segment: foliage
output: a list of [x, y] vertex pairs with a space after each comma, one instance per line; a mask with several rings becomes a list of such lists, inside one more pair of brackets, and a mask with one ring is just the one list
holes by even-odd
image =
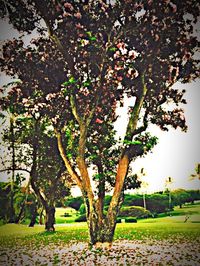
[[130, 206], [128, 207], [123, 207], [120, 209], [119, 216], [122, 217], [131, 217], [142, 218], [146, 218], [151, 216], [151, 212], [147, 210], [142, 207], [138, 206]]
[[178, 204], [181, 208], [183, 204], [185, 204], [188, 200], [190, 196], [184, 189], [178, 189], [180, 190], [175, 190], [171, 193], [172, 201], [173, 205], [177, 206]]
[[137, 223], [137, 219], [134, 217], [126, 217], [125, 220], [125, 222], [130, 223]]
[[148, 195], [147, 194], [146, 201], [147, 209], [153, 213], [156, 214], [156, 213], [160, 213], [167, 212], [169, 209], [169, 199], [168, 195], [164, 194], [154, 193], [156, 194]]
[[87, 221], [86, 214], [84, 214], [80, 215], [77, 219], [76, 217], [75, 222], [86, 222]]
[[81, 204], [80, 209], [79, 207], [79, 212], [81, 215], [86, 213], [86, 211], [85, 204]]
[[189, 199], [188, 197], [187, 202], [195, 203], [193, 202], [196, 200], [200, 200], [200, 190], [187, 190], [188, 195], [189, 193]]
[[83, 203], [83, 198], [81, 197], [73, 197], [72, 196], [68, 197], [65, 201], [64, 204], [66, 207], [70, 207], [73, 208], [78, 211], [80, 208], [80, 207]]

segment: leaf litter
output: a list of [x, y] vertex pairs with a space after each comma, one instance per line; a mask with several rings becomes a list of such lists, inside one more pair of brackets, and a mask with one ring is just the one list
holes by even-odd
[[132, 241], [128, 240], [116, 240], [113, 244], [112, 249], [109, 250], [105, 249], [100, 250], [95, 248], [91, 249], [88, 248], [88, 244], [85, 242], [70, 241], [68, 244], [60, 242], [59, 245], [52, 243], [46, 245], [34, 246], [24, 246], [22, 245], [17, 248], [2, 247], [0, 251], [0, 265], [3, 266], [30, 266], [35, 265], [46, 266], [52, 266], [56, 265], [61, 266], [99, 266], [103, 265], [110, 266], [156, 265], [160, 265], [191, 266], [200, 266], [200, 237], [194, 240], [182, 239], [182, 238], [176, 241], [164, 240], [145, 240], [147, 241], [136, 240]]

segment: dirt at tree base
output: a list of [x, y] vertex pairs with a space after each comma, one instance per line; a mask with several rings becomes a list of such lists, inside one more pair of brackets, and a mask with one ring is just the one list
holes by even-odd
[[193, 241], [184, 240], [186, 241], [174, 241], [164, 240], [160, 241], [156, 240], [138, 240], [134, 241], [120, 240], [114, 242], [111, 250], [103, 249], [104, 250], [96, 249], [88, 250], [88, 244], [84, 242], [71, 242], [67, 244], [60, 243], [59, 246], [52, 243], [46, 246], [32, 246], [32, 248], [23, 246], [10, 249], [6, 248], [1, 249], [0, 256], [0, 266], [13, 266], [11, 265], [20, 266], [45, 265], [52, 266], [56, 265], [71, 266], [97, 266], [104, 265], [108, 266], [149, 265], [165, 265], [196, 266], [200, 265], [200, 239], [197, 239]]

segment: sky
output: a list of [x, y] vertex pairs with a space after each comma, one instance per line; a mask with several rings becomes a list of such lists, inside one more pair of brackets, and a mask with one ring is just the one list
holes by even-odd
[[[174, 85], [175, 88], [186, 89], [185, 99], [187, 100], [187, 104], [182, 106], [185, 112], [185, 115], [188, 128], [187, 133], [183, 132], [179, 129], [176, 130], [172, 128], [167, 132], [165, 131], [161, 131], [159, 127], [153, 125], [148, 130], [153, 135], [158, 137], [158, 144], [154, 147], [153, 151], [144, 157], [138, 159], [132, 163], [133, 172], [139, 173], [142, 167], [144, 168], [145, 176], [141, 178], [144, 182], [150, 184], [145, 188], [140, 189], [149, 192], [153, 192], [165, 189], [166, 183], [166, 178], [171, 177], [173, 182], [170, 186], [171, 189], [185, 188], [183, 189], [200, 189], [200, 180], [189, 180], [189, 176], [194, 172], [195, 165], [200, 161], [200, 107], [199, 103], [200, 97], [200, 78], [195, 82], [184, 84], [178, 83]], [[120, 109], [117, 114], [121, 114], [121, 118], [117, 122], [116, 127], [119, 131], [119, 134], [123, 135], [123, 131], [127, 122], [126, 117], [125, 119], [127, 109]], [[127, 106], [131, 105], [131, 100], [127, 100]]]
[[[185, 97], [188, 104], [183, 106], [185, 113], [188, 129], [187, 133], [176, 130], [171, 128], [168, 132], [162, 131], [156, 126], [151, 126], [148, 130], [153, 135], [158, 137], [159, 141], [151, 153], [142, 158], [137, 159], [132, 165], [134, 173], [139, 173], [142, 167], [144, 168], [145, 176], [140, 178], [148, 185], [141, 188], [140, 190], [149, 193], [162, 190], [166, 188], [166, 178], [171, 177], [173, 182], [170, 186], [171, 189], [176, 189], [180, 188], [187, 189], [200, 189], [200, 180], [189, 180], [189, 176], [194, 172], [195, 165], [200, 162], [200, 106], [199, 102], [200, 98], [200, 78], [196, 81], [189, 84], [181, 84], [179, 83], [175, 84], [175, 88], [186, 89]], [[127, 122], [127, 107], [133, 104], [133, 99], [127, 99], [125, 108], [119, 108], [118, 111], [119, 118], [115, 125], [118, 135], [123, 135]], [[1, 25], [0, 43], [6, 39], [13, 38], [16, 34], [7, 23], [1, 21], [0, 27]], [[0, 86], [6, 83], [10, 80], [3, 74], [0, 75]], [[0, 181], [5, 180], [5, 174], [0, 173]], [[74, 193], [78, 195], [78, 191], [75, 188]], [[130, 193], [134, 193], [134, 191], [130, 191]]]

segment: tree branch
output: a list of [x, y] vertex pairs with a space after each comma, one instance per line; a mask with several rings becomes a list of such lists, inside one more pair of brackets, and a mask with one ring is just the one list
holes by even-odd
[[72, 110], [72, 112], [75, 118], [79, 124], [79, 126], [82, 122], [82, 120], [79, 115], [77, 110], [76, 99], [75, 95], [72, 93], [70, 96], [70, 102]]
[[56, 129], [55, 128], [55, 133], [57, 138], [58, 148], [61, 156], [65, 164], [65, 166], [68, 172], [72, 178], [79, 187], [82, 191], [83, 190], [82, 181], [76, 172], [72, 167], [69, 161], [66, 156], [65, 151], [63, 146], [62, 141], [61, 133]]
[[77, 162], [79, 170], [81, 174], [82, 178], [83, 189], [87, 194], [89, 198], [89, 201], [92, 207], [94, 196], [92, 189], [92, 188], [88, 171], [87, 166], [85, 160], [85, 150], [87, 134], [87, 125], [83, 123], [81, 123], [80, 126], [80, 134], [78, 150]]
[[[147, 92], [147, 87], [144, 80], [144, 75], [143, 73], [141, 77], [142, 85], [142, 92], [141, 96], [136, 98], [136, 100], [132, 113], [131, 113], [127, 127], [126, 133], [125, 135], [125, 139], [128, 140], [132, 141], [133, 136], [136, 135], [137, 131], [139, 132], [143, 129], [141, 126], [141, 128], [137, 130], [137, 125], [141, 109]], [[144, 123], [144, 130], [147, 125], [145, 120], [146, 118], [145, 116]]]
[[[16, 169], [15, 167], [15, 171], [22, 171], [26, 172], [30, 174], [31, 171], [30, 170], [18, 167]], [[14, 168], [7, 168], [5, 169], [1, 169], [0, 172], [12, 171], [13, 169]]]

